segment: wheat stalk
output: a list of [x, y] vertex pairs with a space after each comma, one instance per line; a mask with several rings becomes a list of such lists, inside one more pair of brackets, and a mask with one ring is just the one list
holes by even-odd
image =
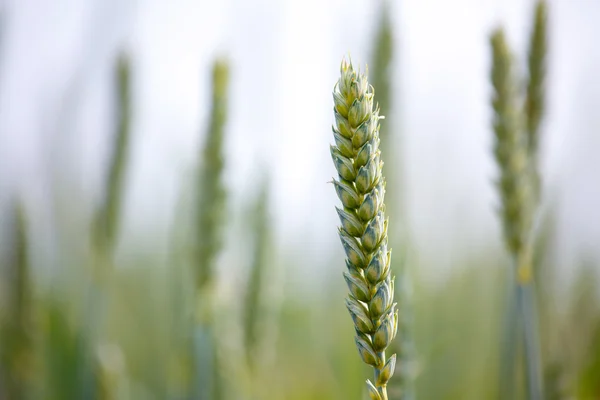
[[116, 97], [116, 131], [113, 137], [113, 145], [108, 167], [108, 172], [105, 183], [104, 197], [94, 216], [91, 228], [91, 236], [93, 248], [93, 262], [92, 277], [85, 294], [85, 333], [87, 341], [81, 342], [79, 351], [85, 355], [80, 372], [80, 379], [79, 397], [86, 398], [92, 396], [97, 386], [98, 359], [90, 352], [89, 345], [96, 347], [99, 343], [99, 333], [106, 317], [107, 294], [111, 276], [113, 272], [114, 252], [119, 236], [119, 222], [121, 218], [130, 143], [131, 100], [130, 61], [127, 55], [121, 54], [116, 62], [114, 74]]
[[[535, 6], [532, 27], [529, 39], [528, 60], [528, 78], [524, 108], [528, 141], [528, 148], [535, 205], [541, 208], [542, 202], [542, 178], [539, 167], [540, 127], [546, 105], [545, 94], [547, 54], [547, 28], [548, 8], [545, 0], [538, 0]], [[542, 327], [541, 332], [546, 332], [543, 326], [548, 324], [547, 318], [551, 308], [550, 291], [548, 287], [552, 280], [552, 272], [544, 267], [543, 253], [548, 244], [548, 239], [551, 234], [553, 214], [540, 208], [537, 212], [534, 230], [535, 234], [533, 248], [532, 262], [537, 280], [537, 302], [540, 306], [540, 319]], [[548, 397], [557, 392], [557, 382], [562, 376], [560, 368], [556, 368], [557, 362], [550, 362], [546, 361], [544, 367], [545, 385], [544, 390]], [[550, 354], [548, 358], [558, 359], [559, 347], [546, 345], [545, 353]]]
[[243, 322], [244, 344], [247, 362], [250, 372], [254, 373], [260, 360], [262, 342], [264, 342], [266, 317], [267, 312], [265, 305], [265, 285], [272, 261], [271, 251], [271, 235], [269, 215], [269, 180], [265, 178], [261, 186], [260, 192], [254, 206], [252, 225], [254, 242], [252, 263], [246, 289], [246, 300], [244, 304]]
[[521, 123], [521, 112], [517, 106], [511, 54], [503, 32], [500, 28], [491, 37], [492, 56], [493, 60], [491, 78], [494, 90], [492, 101], [494, 112], [493, 126], [496, 138], [495, 155], [500, 171], [498, 186], [501, 199], [501, 218], [503, 222], [505, 244], [512, 258], [516, 274], [515, 303], [511, 296], [509, 310], [507, 339], [505, 344], [508, 348], [504, 351], [505, 360], [502, 370], [503, 378], [502, 391], [508, 391], [508, 397], [513, 398], [514, 356], [516, 352], [516, 331], [522, 327], [525, 341], [525, 355], [528, 391], [531, 400], [542, 399], [542, 387], [537, 332], [537, 318], [533, 293], [531, 257], [531, 228], [534, 202], [531, 190], [531, 179], [527, 135]]
[[216, 60], [213, 65], [212, 74], [212, 107], [207, 135], [202, 150], [202, 162], [199, 172], [199, 180], [197, 197], [198, 207], [196, 211], [194, 269], [197, 306], [194, 330], [194, 369], [196, 381], [194, 387], [195, 397], [211, 399], [223, 398], [223, 393], [218, 352], [218, 342], [214, 324], [214, 292], [216, 261], [217, 257], [222, 248], [223, 232], [225, 225], [225, 214], [226, 192], [223, 181], [224, 160], [223, 149], [224, 131], [227, 115], [227, 95], [229, 79], [229, 66], [225, 60]]
[[390, 274], [391, 251], [387, 247], [387, 231], [388, 223], [384, 211], [385, 180], [382, 174], [383, 163], [380, 159], [379, 141], [379, 108], [374, 106], [374, 89], [368, 85], [367, 75], [355, 71], [351, 63], [343, 60], [341, 66], [341, 76], [334, 88], [334, 114], [336, 123], [333, 129], [335, 146], [331, 146], [331, 155], [339, 176], [333, 183], [343, 208], [336, 208], [341, 224], [339, 235], [346, 254], [346, 264], [348, 269], [344, 274], [350, 293], [345, 303], [354, 322], [356, 334], [355, 341], [362, 360], [375, 369], [374, 383], [367, 379], [367, 386], [372, 400], [387, 400], [387, 383], [395, 370], [396, 354], [386, 359], [385, 351], [396, 335], [398, 320], [398, 314], [393, 303], [394, 281]]

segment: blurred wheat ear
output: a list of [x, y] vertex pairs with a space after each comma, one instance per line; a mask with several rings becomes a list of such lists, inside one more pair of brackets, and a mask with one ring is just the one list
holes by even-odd
[[534, 14], [533, 25], [529, 42], [528, 61], [528, 78], [525, 103], [525, 111], [526, 125], [528, 140], [528, 151], [530, 156], [535, 190], [536, 200], [539, 200], [541, 183], [540, 182], [538, 159], [538, 151], [540, 139], [540, 126], [545, 109], [545, 91], [547, 44], [547, 3], [543, 0], [539, 0], [536, 5]]
[[118, 238], [118, 230], [121, 214], [126, 173], [128, 161], [130, 142], [131, 106], [130, 62], [126, 55], [122, 55], [118, 58], [115, 68], [117, 125], [109, 163], [108, 172], [105, 183], [104, 198], [96, 214], [94, 225], [93, 237], [97, 252], [102, 256], [111, 257]]
[[387, 359], [385, 352], [397, 333], [398, 315], [394, 301], [394, 278], [390, 275], [391, 253], [387, 246], [388, 221], [385, 216], [385, 180], [382, 174], [383, 164], [379, 147], [379, 108], [374, 106], [374, 88], [368, 84], [367, 75], [355, 71], [351, 63], [343, 60], [341, 66], [341, 75], [333, 91], [335, 124], [333, 131], [335, 146], [331, 146], [331, 155], [338, 174], [338, 180], [332, 181], [343, 207], [336, 208], [341, 224], [339, 235], [346, 254], [346, 264], [348, 269], [344, 274], [350, 293], [346, 301], [346, 305], [354, 322], [356, 333], [355, 341], [362, 360], [373, 367], [375, 372], [374, 383], [367, 379], [367, 386], [371, 400], [388, 400], [387, 384], [395, 370], [396, 354]]
[[254, 372], [261, 360], [262, 347], [261, 338], [265, 336], [265, 327], [268, 323], [269, 318], [265, 295], [266, 291], [265, 282], [272, 264], [270, 220], [269, 215], [269, 180], [265, 177], [253, 211], [253, 228], [254, 248], [251, 268], [246, 290], [246, 299], [244, 305], [244, 340], [247, 362], [251, 372]]
[[510, 285], [506, 336], [504, 340], [503, 363], [501, 370], [501, 398], [514, 398], [514, 380], [519, 333], [523, 335], [524, 341], [527, 389], [530, 400], [541, 400], [543, 387], [541, 373], [533, 281], [531, 253], [531, 230], [534, 206], [530, 168], [527, 134], [521, 123], [522, 114], [517, 104], [516, 86], [513, 74], [513, 60], [503, 32], [500, 28], [491, 35], [492, 61], [491, 79], [494, 90], [492, 105], [494, 111], [495, 155], [500, 172], [500, 178], [497, 185], [501, 201], [501, 219], [503, 224], [505, 244], [514, 265], [515, 281], [516, 286]]
[[3, 319], [1, 335], [2, 345], [0, 349], [0, 396], [4, 394], [9, 399], [27, 399], [31, 393], [31, 389], [33, 354], [32, 320], [33, 316], [32, 289], [29, 267], [27, 226], [24, 208], [19, 202], [12, 207], [10, 224], [11, 228], [10, 237], [12, 251], [8, 261], [10, 275], [8, 280], [10, 284], [7, 288], [10, 294], [7, 313]]
[[195, 231], [194, 272], [197, 304], [194, 334], [194, 389], [196, 398], [219, 399], [223, 397], [221, 370], [218, 354], [219, 346], [214, 317], [214, 292], [216, 261], [222, 247], [225, 218], [225, 207], [227, 196], [223, 181], [224, 157], [223, 151], [224, 131], [227, 115], [227, 97], [229, 78], [229, 64], [224, 60], [215, 60], [212, 71], [212, 106], [209, 127], [201, 154], [201, 164], [199, 172]]
[[80, 353], [85, 354], [83, 366], [80, 370], [81, 390], [80, 396], [87, 399], [97, 391], [99, 361], [96, 356], [95, 348], [99, 343], [99, 333], [105, 322], [105, 310], [110, 279], [113, 271], [114, 253], [119, 236], [119, 230], [130, 144], [131, 96], [130, 60], [127, 55], [121, 54], [116, 61], [114, 69], [116, 127], [114, 135], [108, 167], [108, 171], [105, 181], [104, 196], [95, 214], [91, 225], [92, 255], [92, 262], [91, 281], [86, 292], [85, 332], [86, 340], [81, 342]]
[[[528, 50], [528, 77], [524, 108], [528, 141], [528, 150], [534, 195], [534, 202], [538, 209], [534, 226], [537, 235], [533, 238], [533, 250], [532, 261], [537, 285], [536, 298], [538, 300], [541, 331], [544, 335], [542, 342], [549, 343], [548, 336], [557, 336], [549, 333], [554, 331], [548, 324], [548, 317], [553, 306], [547, 303], [552, 302], [550, 286], [555, 277], [544, 256], [548, 248], [549, 239], [553, 234], [554, 222], [553, 208], [542, 208], [542, 189], [543, 183], [539, 165], [541, 137], [541, 125], [546, 107], [546, 78], [548, 43], [548, 6], [545, 0], [537, 0], [534, 10]], [[563, 369], [557, 362], [561, 357], [557, 346], [546, 346], [544, 354], [548, 361], [544, 361], [543, 372], [545, 386], [544, 391], [547, 397], [556, 396], [559, 391], [559, 381], [563, 379], [562, 374]]]
[[204, 290], [213, 283], [216, 258], [221, 250], [225, 223], [225, 211], [226, 193], [222, 177], [224, 166], [223, 144], [224, 138], [224, 128], [227, 116], [227, 95], [229, 76], [229, 67], [227, 62], [223, 60], [216, 60], [213, 66], [212, 75], [212, 107], [209, 126], [201, 156], [201, 165], [199, 177], [197, 198], [198, 202], [196, 230], [197, 228], [196, 261], [196, 285], [199, 290]]

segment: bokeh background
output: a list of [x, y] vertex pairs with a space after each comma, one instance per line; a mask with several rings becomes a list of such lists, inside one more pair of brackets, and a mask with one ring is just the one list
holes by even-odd
[[[493, 29], [504, 25], [520, 75], [524, 76], [534, 0], [379, 1], [157, 0], [6, 0], [0, 3], [0, 322], [7, 328], [24, 315], [25, 323], [3, 331], [0, 398], [229, 399], [360, 399], [369, 370], [361, 364], [352, 340], [352, 322], [344, 308], [343, 253], [337, 235], [336, 197], [330, 182], [335, 172], [330, 159], [333, 90], [342, 57], [348, 56], [390, 92], [382, 134], [388, 135], [386, 161], [394, 263], [402, 272], [403, 301], [410, 340], [402, 383], [420, 399], [496, 399], [502, 314], [509, 261], [503, 246], [493, 153], [489, 36]], [[600, 250], [600, 158], [599, 71], [600, 3], [589, 0], [548, 0], [547, 106], [541, 129], [540, 161], [543, 184], [536, 276], [543, 364], [548, 399], [600, 399], [600, 310], [598, 280]], [[203, 175], [215, 103], [212, 92], [215, 59], [228, 65], [223, 144], [222, 242], [210, 261], [198, 259], [196, 250], [214, 234], [194, 217], [202, 212]], [[389, 66], [374, 73], [381, 30], [389, 23]], [[200, 295], [192, 276], [202, 267], [215, 270], [208, 294]], [[211, 303], [206, 333], [194, 328], [207, 303]], [[107, 246], [97, 227], [113, 217]], [[117, 139], [126, 131], [127, 146]]]

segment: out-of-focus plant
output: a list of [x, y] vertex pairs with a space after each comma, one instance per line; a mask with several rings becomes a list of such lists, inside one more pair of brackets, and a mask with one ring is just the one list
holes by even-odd
[[527, 146], [530, 157], [535, 191], [535, 200], [539, 202], [541, 184], [539, 173], [539, 158], [540, 126], [546, 105], [545, 92], [547, 41], [547, 6], [545, 0], [539, 0], [536, 4], [533, 21], [533, 25], [529, 42], [528, 63], [528, 77], [525, 104], [525, 114], [527, 137]]
[[[386, 211], [392, 224], [395, 228], [388, 231], [389, 241], [395, 247], [407, 250], [407, 234], [400, 234], [399, 226], [405, 224], [404, 205], [402, 189], [402, 179], [403, 171], [401, 164], [402, 157], [398, 153], [398, 128], [394, 125], [395, 115], [392, 111], [396, 97], [393, 93], [394, 51], [394, 33], [390, 5], [387, 0], [382, 0], [376, 34], [374, 38], [372, 61], [369, 73], [373, 85], [377, 90], [377, 100], [381, 113], [387, 116], [386, 124], [380, 128], [379, 136], [381, 141], [382, 158], [386, 160], [385, 173], [390, 184], [386, 191]], [[388, 395], [391, 400], [410, 400], [415, 398], [414, 387], [414, 381], [416, 374], [416, 348], [412, 336], [413, 323], [411, 299], [411, 286], [404, 253], [402, 260], [396, 260], [398, 283], [395, 287], [399, 314], [398, 335], [390, 346], [391, 351], [397, 354], [397, 368], [388, 385]]]
[[[103, 257], [105, 262], [112, 257], [118, 238], [119, 225], [121, 218], [121, 213], [130, 145], [131, 105], [130, 63], [127, 56], [123, 55], [118, 59], [115, 70], [117, 126], [114, 138], [108, 172], [105, 183], [104, 196], [95, 216], [93, 234], [94, 245], [98, 256]], [[106, 264], [99, 268], [110, 268]], [[100, 275], [100, 270], [94, 272]]]
[[494, 90], [492, 105], [494, 112], [493, 126], [496, 140], [494, 153], [500, 172], [500, 176], [497, 185], [501, 201], [500, 215], [503, 225], [505, 243], [514, 267], [514, 291], [510, 290], [510, 304], [508, 308], [507, 331], [502, 372], [502, 398], [514, 398], [514, 377], [516, 369], [516, 357], [520, 334], [524, 338], [527, 385], [530, 400], [541, 400], [543, 388], [540, 361], [535, 300], [531, 254], [531, 229], [535, 203], [533, 197], [526, 133], [520, 124], [521, 114], [518, 106], [516, 88], [513, 73], [513, 60], [502, 30], [498, 29], [491, 37], [492, 63], [491, 79]]
[[224, 395], [221, 380], [221, 366], [219, 362], [218, 334], [215, 330], [214, 311], [214, 289], [217, 257], [221, 251], [225, 224], [225, 207], [227, 198], [223, 180], [224, 159], [223, 146], [227, 113], [227, 96], [229, 80], [229, 66], [225, 60], [216, 60], [212, 70], [212, 105], [209, 126], [202, 153], [197, 196], [198, 206], [195, 211], [197, 220], [194, 235], [195, 241], [193, 273], [196, 287], [196, 310], [194, 334], [194, 391], [196, 398], [219, 399]]
[[[116, 131], [114, 135], [107, 175], [105, 181], [104, 196], [94, 216], [91, 228], [92, 250], [92, 261], [91, 280], [86, 295], [86, 311], [84, 317], [84, 323], [86, 340], [82, 342], [81, 352], [87, 355], [83, 364], [81, 374], [81, 396], [87, 398], [93, 395], [98, 387], [98, 373], [102, 374], [101, 365], [95, 350], [101, 341], [100, 334], [106, 320], [106, 307], [111, 276], [113, 272], [114, 252], [119, 236], [119, 226], [122, 215], [123, 194], [125, 187], [130, 143], [131, 107], [131, 84], [130, 61], [126, 55], [121, 55], [116, 62], [114, 76], [116, 96]], [[111, 389], [104, 387], [105, 393]]]
[[32, 378], [34, 373], [33, 332], [33, 320], [34, 316], [31, 279], [30, 274], [27, 224], [25, 212], [21, 204], [17, 204], [11, 209], [10, 234], [11, 249], [7, 264], [9, 267], [7, 272], [9, 284], [7, 288], [9, 293], [7, 309], [1, 319], [0, 334], [0, 396], [4, 394], [9, 399], [27, 399], [31, 393]]
[[244, 341], [247, 363], [252, 372], [260, 361], [261, 349], [263, 345], [261, 339], [266, 333], [264, 329], [268, 323], [269, 319], [265, 295], [267, 291], [265, 287], [273, 263], [272, 252], [269, 210], [269, 189], [268, 180], [265, 179], [255, 205], [252, 217], [254, 246], [253, 250], [252, 263], [246, 289], [246, 298], [244, 304], [243, 324], [244, 330]]

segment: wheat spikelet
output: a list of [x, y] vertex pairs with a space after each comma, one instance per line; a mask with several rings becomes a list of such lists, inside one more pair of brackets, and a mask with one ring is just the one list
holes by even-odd
[[382, 174], [383, 163], [380, 159], [379, 141], [379, 108], [374, 106], [374, 89], [369, 86], [366, 75], [355, 71], [350, 63], [343, 59], [341, 66], [341, 76], [334, 89], [334, 114], [336, 123], [333, 129], [335, 146], [331, 146], [331, 154], [339, 176], [333, 183], [343, 208], [336, 208], [341, 222], [339, 234], [346, 256], [347, 271], [343, 273], [350, 292], [346, 305], [354, 322], [356, 333], [355, 341], [362, 360], [373, 367], [375, 371], [374, 383], [367, 379], [367, 386], [372, 400], [387, 400], [387, 383], [395, 369], [396, 355], [386, 359], [385, 351], [396, 335], [398, 320], [398, 314], [393, 303], [394, 281], [390, 274], [391, 251], [387, 247], [387, 220], [384, 213], [385, 180]]

